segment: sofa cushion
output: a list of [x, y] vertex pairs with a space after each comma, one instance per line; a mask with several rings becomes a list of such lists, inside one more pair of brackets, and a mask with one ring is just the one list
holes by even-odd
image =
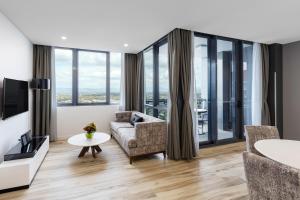
[[122, 146], [130, 148], [136, 148], [137, 146], [135, 131], [135, 128], [130, 123], [126, 122], [111, 122], [111, 127], [117, 135], [116, 139], [118, 139], [118, 141]]
[[133, 127], [130, 123], [126, 122], [111, 122], [111, 127], [114, 131], [118, 131], [119, 128], [133, 128]]
[[137, 146], [135, 131], [135, 128], [119, 128], [117, 134], [121, 137], [119, 137], [121, 141], [118, 142], [121, 142], [122, 146], [128, 146], [128, 148], [136, 148]]

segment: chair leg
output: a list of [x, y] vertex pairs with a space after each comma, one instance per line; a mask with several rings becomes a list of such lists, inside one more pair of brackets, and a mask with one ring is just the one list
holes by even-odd
[[166, 159], [166, 151], [163, 152], [164, 159]]

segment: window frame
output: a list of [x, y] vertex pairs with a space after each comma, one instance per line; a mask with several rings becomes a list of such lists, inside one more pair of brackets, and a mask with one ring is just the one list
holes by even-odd
[[167, 106], [163, 106], [159, 105], [159, 47], [168, 43], [167, 37], [163, 37], [163, 38], [153, 44], [145, 49], [144, 51], [143, 49], [143, 53], [145, 53], [152, 49], [153, 53], [153, 105], [147, 104], [146, 103], [146, 99], [144, 96], [144, 113], [145, 113], [147, 108], [148, 108], [152, 109], [153, 115], [153, 116], [158, 118], [159, 116], [159, 112], [161, 111], [165, 111], [167, 110]]
[[[79, 106], [89, 106], [110, 105], [116, 105], [119, 103], [111, 103], [110, 98], [110, 52], [108, 51], [92, 50], [75, 48], [61, 47], [56, 47], [58, 46], [54, 47], [54, 67], [56, 67], [55, 64], [55, 50], [58, 49], [68, 50], [72, 50], [72, 103], [59, 103], [56, 99], [56, 104], [58, 107]], [[79, 67], [78, 58], [78, 53], [81, 51], [98, 53], [102, 53], [106, 54], [106, 100], [105, 102], [93, 103], [79, 103], [78, 100], [79, 95], [78, 90], [79, 76], [78, 71]], [[121, 60], [122, 58], [123, 54], [122, 56], [121, 54]]]

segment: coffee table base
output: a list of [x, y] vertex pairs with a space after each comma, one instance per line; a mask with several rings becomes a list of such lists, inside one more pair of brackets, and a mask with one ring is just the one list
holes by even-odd
[[87, 146], [89, 147], [83, 147], [78, 157], [79, 157], [79, 158], [84, 156], [89, 150], [89, 148], [91, 148], [92, 154], [95, 159], [96, 157], [96, 153], [99, 153], [103, 150], [99, 147], [101, 146], [96, 145], [94, 146], [89, 146], [91, 147]]

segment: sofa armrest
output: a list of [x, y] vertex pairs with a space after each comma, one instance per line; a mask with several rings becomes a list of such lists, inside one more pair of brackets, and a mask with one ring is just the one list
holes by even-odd
[[166, 144], [167, 134], [167, 123], [164, 121], [160, 121], [162, 122], [143, 122], [137, 123], [135, 124], [136, 134], [137, 146], [139, 147], [151, 145], [157, 145]]
[[132, 113], [131, 111], [120, 111], [122, 112], [117, 112], [115, 113], [116, 117], [116, 122], [129, 122], [131, 117]]

